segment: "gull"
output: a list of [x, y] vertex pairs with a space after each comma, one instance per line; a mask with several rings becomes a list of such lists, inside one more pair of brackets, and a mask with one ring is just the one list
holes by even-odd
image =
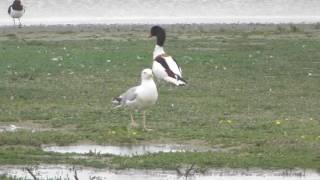
[[[143, 114], [143, 129], [148, 130], [146, 126], [146, 122], [145, 109], [155, 104], [158, 98], [158, 93], [156, 85], [153, 79], [152, 69], [144, 69], [141, 73], [141, 84], [138, 86], [132, 87], [130, 88], [125, 92], [119, 96], [114, 98], [112, 102], [112, 103], [117, 106], [114, 108], [118, 108], [122, 107], [127, 108], [131, 110], [141, 110]], [[137, 125], [133, 117], [132, 111], [130, 111], [131, 125], [132, 128], [136, 127]]]

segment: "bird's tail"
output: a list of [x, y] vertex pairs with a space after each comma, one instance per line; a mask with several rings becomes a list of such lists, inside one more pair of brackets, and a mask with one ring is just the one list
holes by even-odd
[[178, 76], [177, 81], [177, 85], [180, 86], [185, 86], [187, 83], [187, 81], [182, 78], [183, 77]]
[[187, 83], [187, 81], [186, 81], [180, 77], [178, 76], [176, 76], [176, 78], [169, 77], [165, 77], [164, 80], [177, 86], [185, 86]]
[[121, 106], [121, 102], [122, 98], [120, 97], [115, 97], [114, 99], [113, 97], [112, 103], [115, 107], [116, 105], [116, 108]]

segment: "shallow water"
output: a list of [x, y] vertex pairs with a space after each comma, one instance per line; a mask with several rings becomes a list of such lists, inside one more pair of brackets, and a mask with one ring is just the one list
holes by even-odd
[[[24, 24], [30, 25], [49, 24], [164, 24], [187, 23], [285, 23], [292, 22], [297, 23], [301, 22], [312, 23], [320, 21], [320, 1], [316, 0], [146, 0], [54, 0], [21, 0], [26, 8], [26, 13], [22, 19]], [[7, 14], [7, 8], [13, 0], [0, 0], [0, 25], [11, 25], [12, 21]]]
[[205, 152], [209, 151], [213, 152], [226, 151], [225, 149], [217, 148], [200, 147], [200, 146], [195, 147], [190, 145], [178, 145], [160, 144], [138, 145], [126, 145], [128, 146], [123, 145], [119, 146], [109, 145], [87, 145], [83, 145], [61, 146], [43, 146], [43, 150], [48, 152], [67, 153], [71, 153], [86, 154], [90, 153], [99, 154], [109, 154], [121, 156], [129, 156], [140, 155], [164, 152], [162, 153], [175, 152]]
[[[298, 170], [294, 170], [290, 171], [282, 170], [273, 171], [267, 170], [240, 170], [225, 169], [221, 170], [212, 170], [205, 174], [199, 174], [195, 173], [187, 179], [200, 180], [272, 180], [319, 180], [320, 175], [315, 172], [310, 171]], [[148, 170], [121, 170], [99, 169], [79, 167], [76, 167], [77, 177], [82, 180], [88, 180], [93, 178], [103, 180], [142, 180], [182, 180], [187, 178], [181, 176], [177, 176], [176, 171]], [[64, 165], [41, 165], [31, 171], [38, 177], [36, 178], [45, 179], [74, 179], [74, 172], [73, 167]], [[0, 174], [6, 174], [11, 177], [32, 179], [31, 175], [21, 166], [2, 166], [0, 169]]]

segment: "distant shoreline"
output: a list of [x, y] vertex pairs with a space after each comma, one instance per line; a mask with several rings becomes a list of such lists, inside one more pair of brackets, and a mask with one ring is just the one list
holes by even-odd
[[[239, 24], [235, 23], [231, 24], [211, 23], [213, 24], [160, 24], [168, 29], [175, 30], [179, 30], [190, 31], [199, 30], [200, 27], [202, 31], [206, 31], [226, 29], [241, 30], [257, 30], [272, 31], [280, 27], [285, 29], [286, 28], [292, 28], [293, 25], [301, 29], [320, 29], [320, 23], [312, 23], [308, 24], [304, 23], [290, 23], [272, 24], [250, 23], [245, 23]], [[2, 32], [13, 30], [22, 31], [36, 30], [37, 31], [52, 31], [81, 30], [92, 30], [103, 29], [107, 28], [109, 32], [110, 31], [131, 31], [133, 30], [138, 31], [145, 28], [149, 29], [153, 24], [57, 24], [47, 25], [42, 24], [38, 25], [24, 25], [21, 29], [13, 25], [6, 25], [0, 26]]]
[[[148, 24], [132, 24], [128, 25], [120, 24], [107, 25], [101, 24], [90, 25], [86, 24], [80, 25], [41, 25], [23, 26], [21, 29], [16, 26], [2, 26], [0, 29], [0, 42], [3, 41], [15, 39], [34, 40], [56, 41], [67, 40], [100, 39], [121, 39], [129, 33], [138, 33], [140, 38], [147, 38], [149, 30], [152, 25]], [[183, 33], [192, 35], [197, 34], [210, 33], [214, 32], [220, 34], [237, 33], [241, 32], [246, 33], [254, 32], [267, 33], [280, 33], [284, 34], [291, 33], [318, 33], [320, 30], [320, 23], [316, 24], [200, 24], [170, 24], [162, 25], [169, 32], [177, 35]]]
[[[120, 18], [114, 18], [92, 17], [74, 17], [52, 18], [22, 18], [22, 23], [27, 26], [42, 25], [42, 26], [61, 25], [137, 25], [160, 24], [166, 24], [170, 25], [175, 24], [197, 24], [195, 25], [212, 24], [268, 24], [315, 24], [320, 23], [320, 16], [238, 16], [240, 17], [232, 16], [222, 16], [220, 17], [174, 17], [170, 18], [166, 17], [152, 18], [142, 17]], [[0, 21], [0, 27], [12, 25], [12, 21], [10, 17], [6, 19], [2, 18]]]

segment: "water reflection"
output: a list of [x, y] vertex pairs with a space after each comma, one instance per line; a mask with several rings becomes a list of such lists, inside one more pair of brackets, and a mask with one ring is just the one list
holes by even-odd
[[[32, 170], [32, 172], [37, 178], [42, 179], [74, 179], [75, 171], [76, 170], [77, 177], [82, 180], [90, 180], [94, 179], [105, 180], [153, 180], [182, 180], [187, 178], [186, 177], [178, 176], [175, 171], [147, 170], [121, 170], [99, 169], [79, 167], [75, 168], [69, 166], [63, 165], [42, 165]], [[279, 170], [275, 171], [265, 170], [243, 170], [224, 169], [220, 170], [213, 170], [205, 174], [195, 174], [194, 176], [190, 176], [186, 179], [198, 180], [267, 180], [319, 180], [320, 175], [315, 172], [310, 171], [298, 170]], [[0, 167], [0, 174], [7, 174], [7, 176], [12, 177], [27, 179], [33, 179], [31, 175], [27, 170], [20, 166], [7, 166], [5, 167]]]
[[162, 153], [175, 152], [209, 152], [207, 151], [214, 152], [225, 151], [225, 149], [217, 148], [212, 148], [196, 146], [186, 145], [180, 145], [160, 144], [150, 144], [146, 145], [126, 145], [128, 146], [123, 145], [119, 146], [109, 145], [84, 145], [62, 146], [43, 146], [43, 150], [48, 152], [67, 153], [71, 153], [86, 154], [90, 153], [99, 154], [109, 154], [121, 156], [129, 156], [140, 155], [164, 152]]

